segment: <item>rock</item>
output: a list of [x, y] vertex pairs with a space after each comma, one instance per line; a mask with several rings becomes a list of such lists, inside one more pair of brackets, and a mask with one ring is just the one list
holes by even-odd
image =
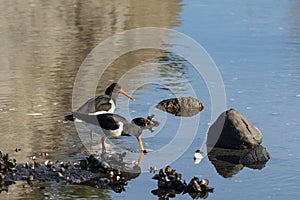
[[242, 149], [251, 148], [260, 145], [262, 141], [262, 134], [258, 128], [257, 128], [241, 114], [237, 110], [231, 109], [222, 113], [214, 123], [209, 129], [207, 139], [207, 145], [211, 147], [217, 147], [233, 149]]
[[210, 187], [208, 187], [208, 181], [207, 179], [199, 180], [199, 178], [197, 177], [193, 177], [195, 178], [192, 178], [183, 194], [188, 193], [189, 193], [190, 196], [195, 199], [197, 196], [197, 198], [201, 197], [202, 198], [206, 196], [208, 196], [208, 192], [213, 192], [214, 190], [214, 188]]
[[158, 188], [152, 191], [153, 194], [159, 197], [159, 199], [166, 199], [173, 198], [178, 194], [185, 194], [187, 193], [194, 199], [207, 197], [209, 192], [213, 192], [214, 188], [208, 186], [209, 181], [206, 179], [202, 179], [201, 181], [198, 177], [194, 177], [187, 186], [186, 182], [181, 180], [181, 174], [176, 172], [176, 170], [172, 169], [171, 166], [166, 166], [165, 170], [161, 169], [160, 169], [158, 174], [155, 174], [152, 178], [152, 179], [157, 180], [157, 184]]
[[270, 158], [270, 156], [268, 152], [267, 152], [265, 147], [259, 146], [257, 147], [252, 149], [242, 156], [239, 161], [242, 164], [250, 167], [253, 168], [257, 169], [258, 167], [260, 170], [262, 164], [264, 165]]
[[156, 108], [161, 109], [159, 110], [165, 111], [172, 114], [176, 116], [184, 116], [189, 117], [193, 116], [197, 114], [204, 109], [204, 105], [197, 99], [193, 97], [181, 97], [179, 98], [173, 98], [164, 100], [160, 102], [156, 105]]

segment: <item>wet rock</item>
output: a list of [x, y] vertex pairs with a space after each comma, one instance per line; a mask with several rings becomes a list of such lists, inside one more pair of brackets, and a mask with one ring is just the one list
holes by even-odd
[[207, 145], [211, 147], [217, 147], [235, 149], [242, 149], [251, 148], [260, 145], [262, 141], [262, 134], [258, 128], [257, 128], [248, 120], [241, 114], [237, 110], [231, 109], [222, 113], [214, 123], [209, 129], [207, 140]]
[[244, 165], [248, 166], [248, 167], [256, 169], [260, 169], [264, 167], [265, 163], [270, 159], [270, 155], [269, 154], [266, 150], [266, 148], [262, 146], [259, 146], [252, 149], [247, 152], [240, 158], [239, 162]]
[[43, 152], [38, 155], [41, 157], [47, 157], [49, 154], [47, 152]]
[[194, 199], [202, 198], [203, 199], [207, 198], [209, 192], [213, 192], [214, 188], [210, 187], [208, 187], [208, 182], [210, 182], [206, 179], [199, 180], [199, 178], [197, 177], [193, 177], [195, 178], [192, 178], [187, 187], [183, 193], [187, 193]]
[[191, 193], [200, 192], [204, 192], [208, 191], [209, 192], [213, 192], [214, 188], [208, 187], [208, 185], [209, 181], [206, 179], [199, 180], [199, 178], [197, 177], [193, 177], [189, 183], [186, 189], [186, 191]]
[[200, 198], [207, 197], [209, 192], [213, 192], [213, 188], [209, 187], [208, 184], [208, 180], [206, 179], [199, 180], [199, 178], [195, 177], [190, 181], [188, 185], [187, 186], [186, 182], [181, 180], [182, 174], [178, 173], [173, 169], [169, 166], [167, 166], [164, 170], [160, 169], [158, 174], [156, 174], [151, 178], [158, 181], [157, 182], [158, 189], [152, 190], [151, 192], [159, 197], [159, 199], [164, 199], [173, 198], [178, 194], [183, 194], [188, 193], [191, 197], [195, 199]]
[[149, 172], [152, 173], [156, 173], [157, 169], [156, 166], [151, 167], [153, 166], [151, 166], [149, 169]]
[[176, 172], [177, 171], [173, 169], [169, 166], [168, 166], [164, 169], [166, 170], [160, 169], [158, 174], [156, 174], [151, 178], [158, 181], [157, 186], [158, 184], [158, 188], [169, 189], [175, 190], [177, 193], [181, 193], [185, 189], [186, 185], [185, 183], [181, 181], [181, 174]]
[[26, 180], [27, 180], [28, 185], [32, 185], [34, 180], [34, 175], [32, 174], [30, 174]]
[[79, 167], [83, 170], [87, 170], [88, 166], [88, 164], [87, 160], [80, 160], [79, 166], [77, 167]]
[[40, 186], [40, 189], [43, 190], [47, 187], [44, 186]]
[[54, 163], [54, 162], [50, 160], [46, 160], [44, 164], [45, 164], [46, 167], [51, 168], [51, 167]]
[[18, 152], [22, 150], [19, 148], [15, 148], [15, 152]]
[[193, 116], [197, 114], [204, 109], [204, 105], [197, 99], [193, 97], [182, 97], [178, 98], [173, 98], [164, 100], [160, 102], [156, 105], [156, 108], [161, 109], [159, 110], [165, 111], [176, 116], [184, 116], [189, 117]]

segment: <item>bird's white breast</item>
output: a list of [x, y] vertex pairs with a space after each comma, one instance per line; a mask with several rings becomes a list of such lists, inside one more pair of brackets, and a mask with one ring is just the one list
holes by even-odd
[[121, 136], [123, 129], [123, 125], [125, 125], [121, 122], [118, 122], [119, 126], [119, 128], [115, 130], [109, 130], [103, 129], [104, 134], [108, 137], [117, 137]]

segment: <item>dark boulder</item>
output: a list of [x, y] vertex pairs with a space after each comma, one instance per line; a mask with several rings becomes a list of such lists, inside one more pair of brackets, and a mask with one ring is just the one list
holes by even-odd
[[209, 129], [207, 139], [207, 146], [213, 147], [217, 147], [233, 149], [243, 149], [255, 147], [260, 145], [262, 141], [262, 134], [258, 128], [257, 128], [239, 112], [233, 109], [231, 109], [222, 113], [214, 123]]

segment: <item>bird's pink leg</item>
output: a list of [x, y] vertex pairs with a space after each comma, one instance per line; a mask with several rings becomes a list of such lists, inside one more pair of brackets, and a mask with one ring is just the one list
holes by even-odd
[[102, 152], [105, 153], [106, 151], [105, 143], [106, 139], [106, 136], [104, 136], [101, 138], [102, 148]]
[[94, 131], [90, 130], [90, 137], [92, 143], [93, 141], [93, 132]]
[[145, 153], [141, 152], [139, 156], [138, 162], [137, 166], [140, 167], [142, 160], [143, 154]]

